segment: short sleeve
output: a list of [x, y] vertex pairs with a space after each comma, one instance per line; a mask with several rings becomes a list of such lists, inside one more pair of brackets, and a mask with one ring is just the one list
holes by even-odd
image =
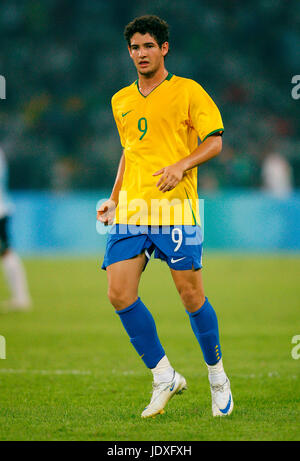
[[191, 81], [192, 83], [190, 89], [190, 118], [192, 126], [196, 130], [202, 143], [207, 137], [215, 133], [219, 133], [222, 134], [224, 130], [223, 123], [220, 112], [218, 108], [212, 99], [204, 89], [197, 82]]
[[125, 146], [125, 141], [123, 132], [123, 128], [119, 118], [118, 115], [114, 102], [114, 96], [111, 101], [112, 109], [113, 114], [114, 118], [118, 131], [120, 139], [121, 144], [124, 149]]

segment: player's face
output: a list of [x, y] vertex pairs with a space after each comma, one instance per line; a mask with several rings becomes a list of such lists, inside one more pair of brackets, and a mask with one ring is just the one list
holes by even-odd
[[164, 58], [168, 51], [168, 42], [163, 43], [160, 48], [158, 44], [154, 38], [148, 33], [143, 35], [139, 33], [135, 33], [131, 39], [130, 47], [128, 47], [130, 55], [139, 74], [147, 76], [151, 76], [155, 74], [160, 68], [164, 66]]

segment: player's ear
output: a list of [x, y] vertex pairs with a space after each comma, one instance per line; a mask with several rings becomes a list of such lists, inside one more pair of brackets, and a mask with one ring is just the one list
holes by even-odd
[[161, 47], [161, 50], [164, 57], [166, 56], [169, 50], [169, 44], [168, 42], [164, 42]]
[[128, 44], [128, 49], [130, 57], [132, 58], [131, 46], [129, 45]]

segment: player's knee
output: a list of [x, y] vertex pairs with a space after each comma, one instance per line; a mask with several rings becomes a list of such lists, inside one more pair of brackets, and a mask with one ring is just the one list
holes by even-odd
[[109, 287], [108, 292], [108, 297], [110, 302], [116, 310], [124, 309], [133, 303], [136, 297], [128, 293], [124, 289], [124, 288]]
[[113, 306], [113, 307], [118, 308], [121, 303], [122, 305], [122, 293], [117, 289], [109, 287], [108, 292], [107, 294], [110, 302]]
[[203, 291], [196, 288], [192, 286], [187, 285], [180, 290], [180, 295], [183, 303], [185, 307], [189, 312], [193, 312], [197, 310], [204, 304], [205, 300], [205, 296]]

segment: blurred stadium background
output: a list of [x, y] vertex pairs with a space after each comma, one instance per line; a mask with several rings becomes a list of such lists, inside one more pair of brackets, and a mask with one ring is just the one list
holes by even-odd
[[257, 250], [300, 249], [300, 198], [297, 190], [300, 186], [300, 132], [299, 101], [291, 97], [291, 78], [299, 73], [299, 28], [300, 4], [298, 0], [258, 0], [244, 1], [168, 0], [140, 1], [17, 0], [2, 0], [0, 7], [0, 74], [6, 78], [6, 100], [0, 100], [0, 145], [5, 151], [10, 167], [9, 184], [16, 207], [12, 230], [15, 247], [24, 253], [67, 252], [95, 253], [104, 247], [105, 238], [95, 232], [95, 209], [97, 201], [110, 193], [120, 156], [120, 143], [111, 112], [110, 99], [114, 93], [136, 79], [135, 69], [130, 61], [123, 36], [124, 27], [133, 17], [148, 13], [158, 14], [169, 22], [171, 51], [167, 61], [167, 69], [174, 74], [195, 79], [210, 93], [220, 108], [225, 123], [224, 150], [218, 158], [201, 167], [199, 174], [199, 196], [205, 199], [206, 244], [208, 248], [232, 248]]

